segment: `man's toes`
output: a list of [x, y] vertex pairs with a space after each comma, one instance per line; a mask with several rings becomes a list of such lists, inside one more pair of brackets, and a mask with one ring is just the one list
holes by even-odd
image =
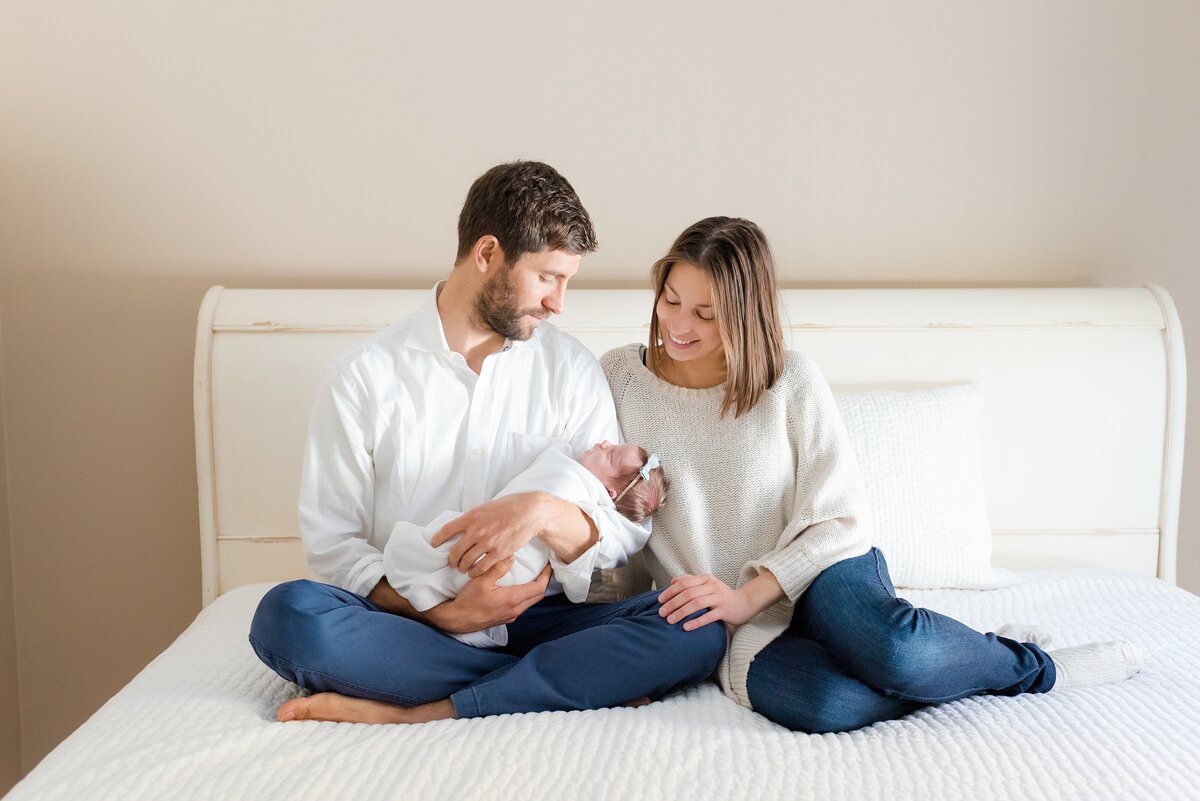
[[277, 713], [277, 720], [280, 722], [286, 722], [292, 720], [300, 720], [306, 717], [308, 702], [308, 698], [297, 698], [284, 703], [279, 709]]

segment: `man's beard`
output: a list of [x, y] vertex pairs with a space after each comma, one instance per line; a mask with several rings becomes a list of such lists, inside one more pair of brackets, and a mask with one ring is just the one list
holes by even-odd
[[533, 328], [524, 329], [520, 323], [527, 314], [543, 320], [547, 314], [540, 308], [521, 310], [518, 306], [517, 293], [510, 276], [511, 267], [503, 266], [486, 282], [475, 301], [475, 316], [478, 321], [507, 339], [526, 340], [532, 336]]

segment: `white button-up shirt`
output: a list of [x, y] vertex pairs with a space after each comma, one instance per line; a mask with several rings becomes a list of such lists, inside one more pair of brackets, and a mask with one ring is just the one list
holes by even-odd
[[[385, 574], [383, 550], [397, 522], [425, 525], [447, 510], [462, 512], [489, 500], [529, 463], [531, 453], [565, 439], [576, 456], [600, 440], [621, 441], [608, 383], [595, 357], [578, 341], [543, 321], [527, 341], [509, 341], [504, 350], [486, 357], [477, 376], [462, 355], [449, 349], [437, 309], [437, 286], [417, 310], [379, 332], [354, 351], [332, 363], [314, 401], [299, 497], [299, 523], [308, 565], [316, 576], [365, 597]], [[556, 575], [571, 584], [571, 597], [584, 597], [594, 569], [619, 566], [644, 545], [650, 534], [649, 521], [634, 524], [612, 508], [572, 498], [597, 523], [599, 542], [568, 565], [551, 556]], [[563, 591], [555, 580], [546, 594]]]

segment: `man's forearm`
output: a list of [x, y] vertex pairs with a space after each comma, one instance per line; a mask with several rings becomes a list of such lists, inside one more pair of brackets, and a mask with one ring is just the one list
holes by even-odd
[[385, 577], [381, 579], [368, 595], [368, 599], [386, 611], [422, 622], [429, 623], [427, 616], [413, 608], [411, 604], [392, 587]]
[[537, 493], [539, 503], [542, 507], [543, 520], [539, 532], [540, 537], [559, 560], [568, 564], [576, 560], [595, 544], [599, 538], [599, 532], [593, 519], [576, 505], [548, 493]]
[[477, 630], [487, 626], [476, 626], [472, 629], [472, 621], [464, 619], [454, 601], [446, 601], [423, 612], [415, 610], [411, 603], [397, 592], [383, 577], [368, 596], [369, 600], [388, 612], [409, 618], [441, 630], [445, 632], [458, 633]]

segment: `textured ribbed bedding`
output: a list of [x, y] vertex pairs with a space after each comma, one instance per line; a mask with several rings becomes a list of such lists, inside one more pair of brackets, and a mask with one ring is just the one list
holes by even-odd
[[1148, 657], [1143, 674], [1118, 684], [1018, 698], [975, 697], [847, 734], [814, 736], [790, 733], [728, 700], [711, 683], [642, 708], [528, 714], [407, 726], [274, 722], [274, 710], [298, 691], [259, 663], [245, 639], [255, 604], [270, 585], [260, 584], [231, 591], [206, 608], [175, 642], [17, 785], [9, 799], [232, 799], [425, 798], [452, 799], [629, 799], [854, 798], [871, 799], [1198, 798], [1200, 785], [1200, 598], [1149, 578], [1118, 572], [1054, 570], [1024, 573], [1022, 584], [993, 591], [908, 591], [910, 601], [951, 614], [984, 631], [1014, 620], [1047, 626], [1060, 646], [1123, 637], [1141, 644]]

